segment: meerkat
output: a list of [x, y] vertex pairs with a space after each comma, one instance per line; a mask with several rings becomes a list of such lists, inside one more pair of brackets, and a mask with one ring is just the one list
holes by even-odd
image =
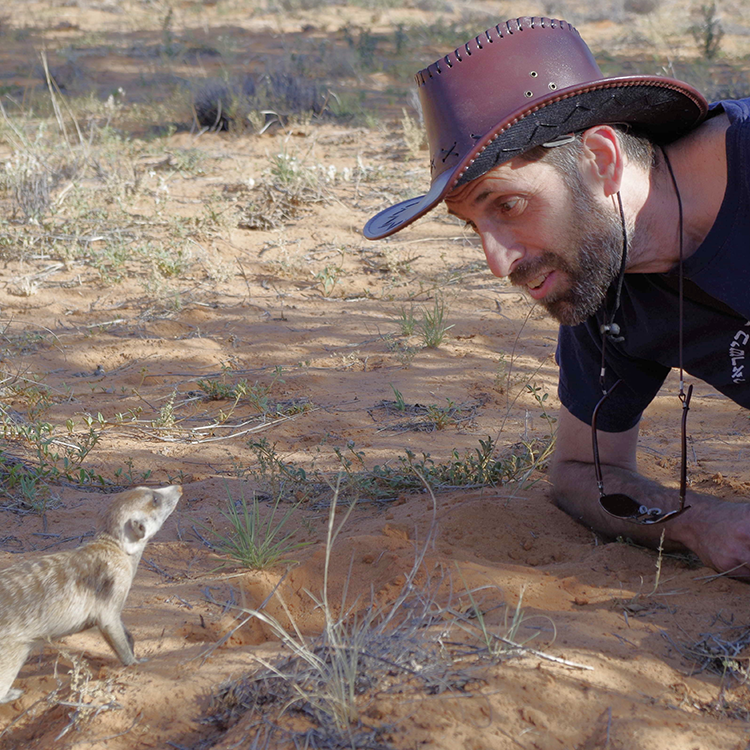
[[157, 532], [174, 509], [182, 494], [182, 489], [178, 484], [158, 489], [138, 487], [116, 495], [102, 516], [100, 530], [93, 540], [77, 548], [22, 561], [0, 572], [0, 703], [11, 702], [24, 692], [11, 686], [37, 640], [57, 638], [97, 626], [106, 641], [125, 666], [135, 663], [132, 636], [123, 625], [121, 613], [146, 544]]

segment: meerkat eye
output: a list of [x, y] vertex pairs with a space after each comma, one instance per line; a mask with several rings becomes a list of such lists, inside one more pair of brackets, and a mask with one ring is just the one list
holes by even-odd
[[158, 507], [161, 503], [161, 498], [157, 495], [153, 495], [152, 503], [154, 507]]

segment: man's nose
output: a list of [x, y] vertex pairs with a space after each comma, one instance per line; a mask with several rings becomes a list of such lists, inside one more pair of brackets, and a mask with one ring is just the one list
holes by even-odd
[[514, 270], [518, 263], [524, 256], [524, 250], [509, 238], [501, 238], [496, 232], [481, 232], [482, 244], [489, 269], [496, 277], [507, 277]]

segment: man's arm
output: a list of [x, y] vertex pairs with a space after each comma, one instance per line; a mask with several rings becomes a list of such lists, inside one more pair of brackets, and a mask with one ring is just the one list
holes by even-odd
[[[556, 448], [551, 470], [555, 502], [568, 514], [608, 537], [626, 536], [645, 546], [657, 547], [663, 530], [666, 549], [688, 549], [696, 553], [704, 563], [722, 572], [733, 570], [732, 575], [740, 577], [750, 576], [750, 505], [724, 501], [688, 490], [686, 504], [693, 506], [683, 514], [663, 524], [641, 525], [608, 516], [601, 508], [594, 470], [590, 426], [574, 417], [565, 407], [561, 407], [557, 433]], [[638, 430], [637, 426], [625, 432], [617, 433], [599, 432], [598, 439], [605, 491], [609, 494], [623, 493], [649, 507], [658, 507], [665, 511], [679, 509], [679, 493], [677, 489], [666, 488], [638, 474], [636, 466], [636, 449]]]

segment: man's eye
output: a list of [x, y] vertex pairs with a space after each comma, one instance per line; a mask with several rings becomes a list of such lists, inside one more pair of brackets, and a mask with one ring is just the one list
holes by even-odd
[[522, 202], [520, 198], [505, 198], [497, 200], [496, 205], [497, 210], [506, 215], [513, 215], [519, 212], [522, 208]]

